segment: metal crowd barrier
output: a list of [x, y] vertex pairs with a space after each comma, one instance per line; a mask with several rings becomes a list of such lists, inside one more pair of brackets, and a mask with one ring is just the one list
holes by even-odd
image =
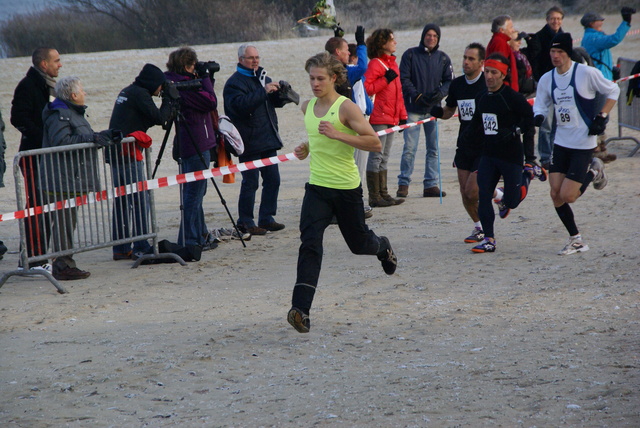
[[[640, 97], [635, 97], [632, 101], [631, 105], [627, 105], [627, 91], [630, 81], [619, 82], [620, 90], [620, 95], [617, 103], [618, 111], [618, 137], [612, 137], [605, 140], [605, 145], [612, 141], [629, 140], [634, 141], [636, 144], [628, 156], [632, 157], [637, 153], [640, 148], [640, 139], [629, 135], [623, 136], [623, 128], [627, 128], [636, 131], [640, 131]], [[621, 76], [629, 76], [637, 60], [630, 59], [622, 57], [618, 59], [618, 64], [621, 70]]]
[[0, 277], [0, 288], [10, 276], [45, 276], [62, 294], [67, 292], [49, 271], [37, 267], [43, 262], [83, 252], [151, 239], [153, 252], [139, 257], [131, 267], [136, 268], [145, 260], [171, 258], [182, 264], [186, 264], [178, 255], [171, 253], [158, 253], [158, 233], [153, 190], [147, 190], [144, 182], [151, 172], [150, 149], [141, 149], [145, 160], [135, 161], [135, 138], [125, 138], [121, 144], [102, 149], [92, 143], [78, 144], [19, 152], [14, 159], [14, 173], [18, 210], [27, 209], [29, 215], [19, 220], [20, 238], [20, 267]]

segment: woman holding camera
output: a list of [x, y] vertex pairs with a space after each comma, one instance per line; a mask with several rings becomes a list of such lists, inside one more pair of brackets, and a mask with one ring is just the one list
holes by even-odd
[[[191, 87], [180, 90], [180, 128], [176, 130], [176, 136], [174, 140], [174, 158], [181, 163], [181, 173], [185, 173], [203, 170], [210, 167], [210, 150], [216, 146], [216, 138], [213, 125], [211, 112], [217, 110], [217, 98], [213, 89], [213, 84], [206, 70], [202, 71], [203, 76], [199, 76], [195, 69], [198, 59], [195, 50], [189, 47], [183, 47], [169, 54], [165, 75], [168, 80], [176, 83], [185, 82], [201, 78], [201, 86]], [[208, 232], [204, 219], [204, 213], [202, 205], [203, 198], [206, 193], [207, 180], [200, 180], [195, 182], [183, 184], [183, 207], [182, 220], [178, 240], [179, 244], [185, 246], [204, 246], [207, 240]]]

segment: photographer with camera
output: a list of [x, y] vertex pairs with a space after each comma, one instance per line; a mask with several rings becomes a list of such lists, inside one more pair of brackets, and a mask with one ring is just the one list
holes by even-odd
[[[153, 125], [162, 125], [170, 118], [172, 111], [172, 101], [168, 93], [163, 93], [162, 103], [159, 109], [151, 97], [160, 95], [166, 79], [161, 69], [152, 64], [145, 64], [133, 83], [122, 90], [116, 99], [109, 125], [113, 129], [120, 129], [126, 137], [137, 131], [144, 133]], [[112, 231], [114, 240], [128, 238], [133, 235], [147, 234], [149, 230], [148, 221], [148, 209], [149, 197], [147, 191], [129, 195], [124, 195], [115, 199], [113, 209], [113, 227]], [[137, 146], [148, 147], [152, 142], [143, 135], [133, 134], [147, 141], [137, 141], [126, 147], [116, 146], [110, 149], [107, 161], [111, 164], [113, 181], [114, 186], [121, 186], [146, 180], [144, 164], [141, 154]], [[151, 247], [147, 240], [141, 240], [133, 243], [133, 251], [130, 243], [113, 246], [113, 260], [137, 259], [141, 255], [150, 251]]]
[[[275, 108], [283, 107], [286, 103], [300, 100], [287, 82], [274, 83], [267, 73], [260, 65], [260, 57], [256, 47], [245, 43], [238, 48], [238, 61], [237, 70], [226, 82], [223, 93], [225, 114], [229, 117], [238, 130], [242, 137], [245, 149], [243, 154], [239, 156], [239, 162], [246, 162], [274, 156], [283, 146], [278, 130], [278, 121]], [[255, 235], [264, 235], [268, 232], [282, 230], [286, 226], [275, 221], [280, 181], [278, 164], [256, 169], [243, 171], [238, 206], [239, 217], [237, 222], [241, 232]], [[255, 222], [254, 215], [255, 196], [258, 188], [260, 174], [263, 180], [263, 187], [258, 217], [258, 226]]]
[[[181, 163], [181, 174], [210, 168], [211, 156], [210, 152], [216, 145], [216, 139], [211, 112], [217, 110], [217, 98], [213, 89], [213, 80], [209, 74], [208, 63], [199, 63], [195, 50], [189, 47], [182, 47], [169, 55], [165, 77], [176, 85], [164, 89], [169, 93], [175, 93], [176, 86], [179, 92], [180, 126], [174, 139], [174, 158]], [[209, 234], [205, 223], [202, 203], [207, 187], [207, 180], [200, 180], [195, 182], [183, 184], [183, 212], [178, 241], [181, 246], [204, 246]]]

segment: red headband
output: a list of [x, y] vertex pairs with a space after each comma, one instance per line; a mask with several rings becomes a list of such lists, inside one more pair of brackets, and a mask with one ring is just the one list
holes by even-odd
[[508, 71], [509, 66], [500, 61], [492, 59], [489, 59], [484, 61], [484, 66], [486, 67], [490, 67], [494, 68], [498, 70], [504, 75], [506, 76]]

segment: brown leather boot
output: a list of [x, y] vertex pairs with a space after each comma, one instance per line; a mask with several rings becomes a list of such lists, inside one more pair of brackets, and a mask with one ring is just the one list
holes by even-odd
[[380, 173], [376, 172], [367, 171], [366, 174], [367, 184], [369, 196], [369, 205], [372, 207], [386, 207], [391, 206], [394, 204], [381, 198], [380, 193], [380, 181], [379, 177]]
[[399, 185], [396, 194], [397, 197], [401, 197], [406, 198], [408, 195], [408, 190], [409, 186], [407, 185]]
[[398, 205], [403, 203], [406, 200], [402, 198], [394, 198], [388, 193], [387, 182], [387, 170], [383, 170], [379, 172], [380, 188], [380, 195], [383, 200], [390, 202], [394, 205]]

